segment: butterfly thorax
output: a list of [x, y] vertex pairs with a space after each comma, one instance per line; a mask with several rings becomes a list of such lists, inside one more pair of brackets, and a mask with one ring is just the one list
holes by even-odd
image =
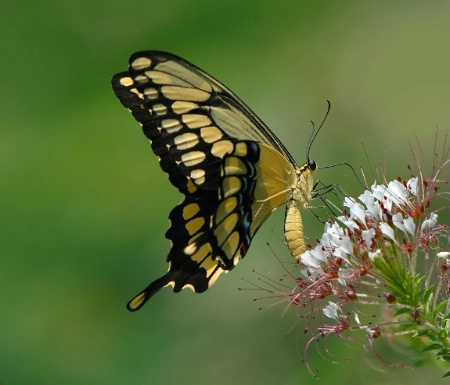
[[313, 187], [313, 174], [315, 170], [315, 167], [312, 167], [310, 163], [312, 161], [309, 161], [300, 167], [296, 167], [296, 183], [293, 188], [292, 195], [292, 200], [296, 202], [296, 204], [299, 208], [306, 207], [311, 199], [311, 194]]

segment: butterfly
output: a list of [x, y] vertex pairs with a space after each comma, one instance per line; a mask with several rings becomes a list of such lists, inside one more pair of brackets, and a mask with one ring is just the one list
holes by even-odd
[[136, 52], [130, 57], [128, 70], [114, 75], [111, 82], [116, 96], [140, 124], [162, 168], [171, 182], [185, 197], [169, 214], [170, 226], [165, 236], [172, 242], [167, 258], [170, 267], [167, 273], [150, 284], [127, 304], [128, 311], [137, 311], [164, 286], [171, 285], [176, 293], [188, 286], [198, 293], [206, 291], [217, 279], [221, 273], [231, 271], [245, 255], [255, 234], [273, 210], [286, 203], [286, 210], [284, 230], [286, 243], [296, 261], [306, 249], [300, 209], [308, 205], [313, 188], [313, 174], [317, 167], [316, 163], [308, 158], [305, 164], [298, 166], [283, 144], [255, 113], [231, 91], [218, 81], [188, 61], [169, 53], [157, 51]]

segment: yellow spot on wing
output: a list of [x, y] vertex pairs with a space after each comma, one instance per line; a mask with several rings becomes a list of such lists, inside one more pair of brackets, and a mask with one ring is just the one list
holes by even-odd
[[189, 128], [193, 129], [207, 126], [211, 124], [211, 121], [207, 116], [199, 114], [186, 114], [182, 116], [183, 123], [184, 122]]
[[174, 133], [178, 131], [183, 127], [181, 123], [176, 119], [166, 119], [161, 122], [161, 124], [163, 129], [168, 130], [166, 131], [170, 134]]
[[205, 223], [205, 219], [202, 217], [198, 217], [196, 218], [195, 218], [185, 224], [186, 230], [188, 231], [189, 235], [192, 235], [199, 231]]
[[142, 84], [143, 83], [149, 82], [147, 81], [149, 80], [146, 76], [142, 75], [138, 75], [133, 79], [137, 82]]
[[133, 89], [128, 90], [132, 93], [136, 94], [140, 99], [144, 99], [144, 95], [136, 88], [131, 88]]
[[213, 143], [219, 141], [223, 136], [222, 132], [217, 128], [213, 126], [209, 126], [211, 127], [205, 127], [201, 128], [201, 131], [200, 131], [202, 139], [207, 143]]
[[231, 141], [227, 140], [223, 140], [215, 143], [213, 145], [211, 149], [211, 153], [215, 156], [221, 158], [223, 158], [224, 155], [229, 152], [233, 149], [233, 145]]
[[235, 197], [229, 197], [231, 198], [224, 199], [219, 205], [216, 211], [215, 216], [215, 224], [219, 223], [227, 216], [236, 209], [238, 202], [237, 198]]
[[196, 169], [191, 171], [190, 176], [193, 180], [194, 179], [196, 184], [200, 184], [204, 182], [201, 181], [204, 181], [205, 177], [205, 171], [201, 169]]
[[206, 154], [204, 152], [198, 151], [194, 151], [186, 153], [185, 153], [181, 156], [181, 160], [187, 167], [191, 167], [196, 165], [200, 163], [206, 158]]
[[188, 112], [198, 107], [199, 106], [195, 103], [186, 101], [175, 101], [172, 105], [172, 110], [177, 114], [183, 114]]
[[199, 205], [195, 203], [192, 203], [187, 205], [183, 208], [183, 212], [182, 214], [184, 219], [187, 220], [191, 218], [197, 214], [200, 210], [200, 209]]
[[154, 99], [158, 98], [158, 92], [155, 88], [151, 88], [149, 87], [144, 89], [144, 93], [150, 100], [154, 100]]
[[130, 66], [135, 70], [141, 70], [145, 68], [147, 68], [151, 66], [151, 59], [147, 57], [140, 57], [138, 58], [137, 58], [132, 62]]
[[187, 191], [190, 193], [195, 193], [193, 192], [197, 191], [197, 187], [193, 182], [192, 180], [188, 180], [187, 183], [186, 188], [187, 186]]
[[129, 86], [133, 85], [134, 82], [132, 78], [130, 77], [124, 77], [119, 80], [121, 85], [125, 87], [129, 87]]
[[236, 230], [229, 235], [229, 236], [221, 247], [223, 251], [228, 257], [229, 259], [233, 258], [233, 264], [236, 265], [239, 261], [240, 256], [239, 252], [235, 261], [236, 252], [238, 251], [240, 238], [239, 234]]
[[183, 252], [187, 255], [191, 255], [195, 253], [197, 249], [197, 244], [195, 243], [191, 243], [183, 249]]
[[191, 148], [197, 145], [199, 141], [199, 139], [197, 135], [193, 133], [188, 132], [183, 134], [179, 135], [174, 138], [174, 142], [177, 147], [178, 150], [183, 150]]
[[146, 296], [146, 292], [142, 292], [135, 297], [129, 302], [128, 306], [130, 310], [134, 310], [140, 307], [142, 304]]
[[248, 148], [246, 143], [242, 142], [240, 142], [236, 144], [235, 147], [233, 154], [240, 157], [244, 157], [246, 156], [248, 152]]
[[169, 75], [160, 71], [148, 70], [149, 71], [145, 71], [145, 75], [153, 81], [153, 83], [158, 84], [171, 84], [173, 78]]
[[191, 257], [191, 259], [199, 263], [199, 265], [202, 265], [207, 258], [211, 259], [212, 251], [211, 245], [208, 243], [204, 243]]
[[154, 104], [152, 108], [154, 112], [158, 114], [159, 115], [163, 115], [167, 114], [167, 107], [165, 105], [161, 104]]
[[212, 286], [220, 275], [222, 273], [227, 271], [222, 269], [221, 267], [217, 267], [216, 272], [215, 270], [209, 278], [210, 279], [209, 283], [209, 287]]
[[225, 218], [214, 230], [214, 235], [216, 236], [217, 242], [220, 248], [223, 244], [224, 244], [228, 236], [234, 231], [238, 221], [239, 217], [237, 213], [233, 213]]
[[229, 177], [225, 177], [222, 181], [222, 187], [224, 194], [224, 198], [230, 197], [238, 192], [242, 189], [242, 183], [240, 179], [238, 177], [234, 176], [227, 176]]
[[247, 172], [247, 168], [240, 158], [234, 157], [229, 157], [225, 159], [224, 169], [225, 175], [229, 175], [246, 174]]
[[161, 86], [161, 91], [166, 98], [172, 100], [180, 100], [198, 102], [203, 102], [209, 99], [210, 95], [209, 93], [198, 89], [187, 88], [178, 86], [166, 86]]

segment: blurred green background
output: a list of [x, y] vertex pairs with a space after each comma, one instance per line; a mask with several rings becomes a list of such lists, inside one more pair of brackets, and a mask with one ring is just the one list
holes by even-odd
[[[265, 293], [237, 290], [257, 281], [256, 271], [280, 271], [279, 264], [266, 245], [267, 240], [280, 258], [289, 258], [281, 240], [284, 210], [275, 213], [258, 233], [246, 258], [233, 272], [220, 279], [213, 289], [199, 296], [187, 291], [175, 295], [166, 288], [135, 315], [126, 311], [125, 304], [137, 292], [166, 271], [168, 213], [181, 197], [170, 185], [137, 124], [116, 99], [109, 85], [112, 74], [126, 69], [129, 55], [137, 50], [154, 49], [170, 51], [198, 65], [235, 91], [280, 137], [300, 164], [304, 161], [305, 147], [311, 128], [311, 121], [320, 122], [325, 114], [327, 98], [332, 102], [331, 113], [310, 154], [321, 166], [346, 161], [357, 167], [368, 164], [361, 143], [366, 147], [372, 167], [387, 163], [388, 175], [409, 177], [406, 165], [413, 162], [408, 143], [419, 139], [428, 170], [431, 165], [436, 129], [441, 140], [449, 129], [449, 26], [447, 1], [221, 1], [60, 1], [8, 1], [1, 6], [0, 137], [1, 212], [0, 325], [0, 382], [4, 384], [230, 384], [315, 384], [296, 351], [304, 348], [303, 324], [298, 324], [286, 337], [286, 333], [298, 320], [289, 312], [282, 318], [283, 305], [257, 310], [272, 301], [252, 301]], [[438, 381], [442, 373], [432, 366], [417, 370], [384, 368], [384, 373], [367, 368], [371, 361], [354, 342], [330, 339], [327, 346], [340, 364], [334, 365], [317, 356], [316, 348], [311, 348], [312, 368], [317, 369], [324, 384], [420, 384]], [[347, 168], [334, 168], [316, 173], [325, 183], [340, 182], [346, 189], [358, 188]], [[305, 213], [306, 236], [319, 237], [321, 227], [312, 215]], [[393, 357], [401, 364], [402, 356]]]

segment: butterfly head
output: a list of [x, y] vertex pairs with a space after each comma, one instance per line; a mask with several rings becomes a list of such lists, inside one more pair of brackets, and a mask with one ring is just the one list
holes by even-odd
[[314, 160], [308, 159], [307, 163], [306, 164], [308, 168], [311, 172], [314, 172], [316, 170], [317, 166], [316, 162]]

